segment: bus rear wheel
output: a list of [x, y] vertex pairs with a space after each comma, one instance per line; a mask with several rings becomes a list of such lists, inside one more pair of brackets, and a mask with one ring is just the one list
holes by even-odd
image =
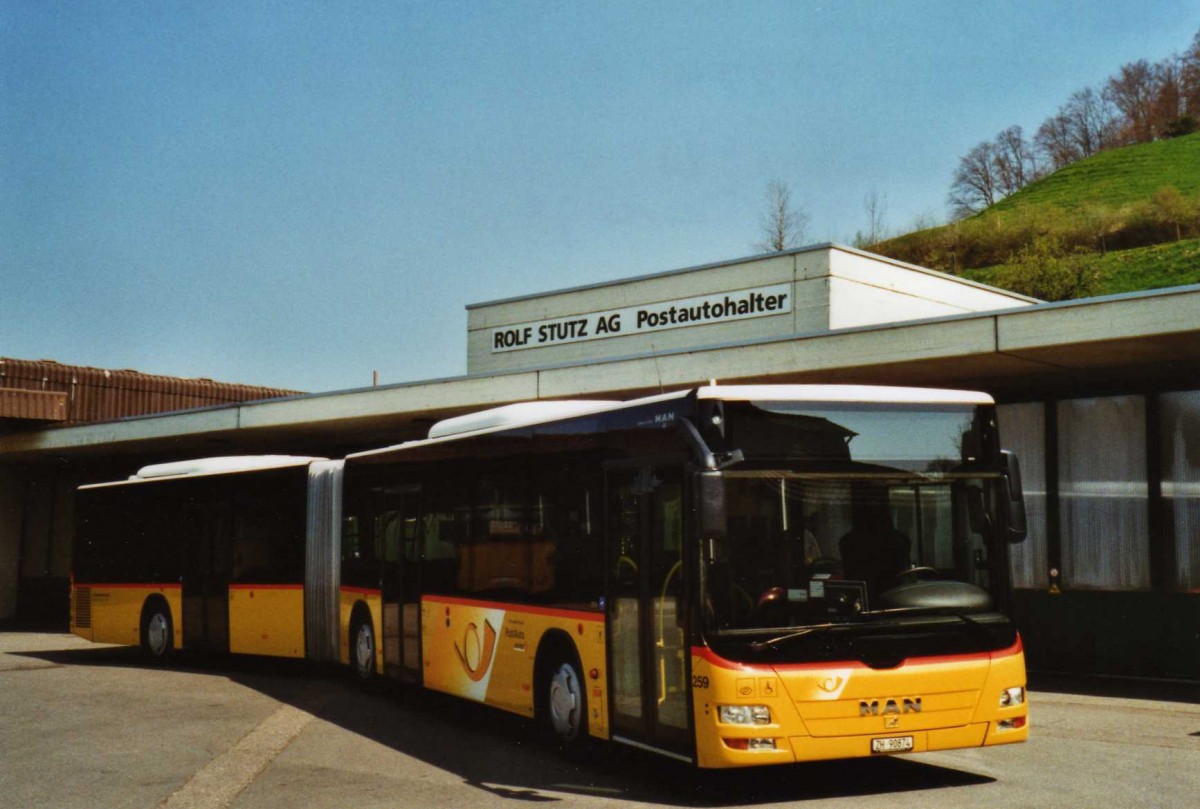
[[141, 627], [141, 647], [146, 656], [155, 662], [162, 662], [169, 658], [174, 650], [173, 625], [169, 608], [161, 601], [156, 600], [147, 603], [143, 611]]
[[567, 754], [578, 754], [585, 749], [588, 738], [588, 721], [586, 687], [577, 661], [563, 657], [558, 658], [550, 667], [541, 698], [541, 714], [546, 732]]
[[374, 677], [376, 665], [376, 648], [375, 637], [372, 624], [369, 618], [359, 618], [355, 623], [351, 633], [350, 658], [355, 678], [362, 684], [368, 684]]

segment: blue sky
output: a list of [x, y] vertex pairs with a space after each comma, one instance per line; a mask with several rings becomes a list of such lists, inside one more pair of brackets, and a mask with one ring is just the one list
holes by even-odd
[[765, 186], [774, 178], [788, 183], [811, 217], [806, 242], [847, 241], [865, 224], [864, 195], [886, 194], [888, 227], [903, 232], [919, 217], [944, 219], [946, 191], [959, 155], [1013, 123], [1031, 131], [1075, 90], [1097, 84], [1128, 60], [1162, 58], [1185, 47], [1200, 26], [1200, 0], [1104, 3], [1045, 0], [868, 2], [864, 0], [716, 3], [315, 3], [297, 2], [95, 3], [4, 0], [0, 16], [0, 355], [320, 391], [389, 383], [464, 374], [467, 304], [754, 254]]

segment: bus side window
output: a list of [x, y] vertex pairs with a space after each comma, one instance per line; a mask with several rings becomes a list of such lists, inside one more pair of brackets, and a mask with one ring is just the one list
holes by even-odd
[[422, 591], [428, 593], [457, 593], [457, 549], [460, 543], [466, 542], [470, 535], [470, 491], [465, 476], [448, 474], [430, 479], [426, 491], [426, 500], [428, 507], [423, 516], [421, 529]]
[[540, 504], [543, 511], [546, 536], [551, 542], [552, 555], [547, 560], [553, 580], [545, 595], [550, 602], [597, 606], [603, 590], [604, 563], [601, 512], [603, 479], [598, 473], [590, 474], [584, 465], [577, 464], [573, 466], [550, 466], [539, 471], [535, 478], [537, 497], [535, 508]]
[[554, 572], [551, 566], [554, 550], [552, 542], [545, 536], [546, 498], [534, 491], [527, 468], [508, 465], [483, 470], [473, 485], [473, 509], [472, 540], [458, 546], [458, 585], [460, 590], [470, 593], [482, 592], [526, 599], [544, 593], [554, 586]]

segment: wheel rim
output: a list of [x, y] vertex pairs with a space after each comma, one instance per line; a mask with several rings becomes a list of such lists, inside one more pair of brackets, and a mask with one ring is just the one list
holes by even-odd
[[549, 687], [549, 714], [552, 726], [556, 734], [564, 740], [571, 740], [578, 734], [581, 723], [582, 691], [577, 673], [570, 664], [563, 664], [556, 670], [551, 679]]
[[161, 656], [167, 651], [170, 632], [168, 619], [162, 612], [155, 612], [149, 619], [147, 627], [147, 643], [152, 655]]
[[374, 646], [372, 628], [367, 624], [361, 624], [356, 635], [355, 649], [356, 653], [356, 664], [359, 674], [364, 677], [369, 676], [373, 670]]

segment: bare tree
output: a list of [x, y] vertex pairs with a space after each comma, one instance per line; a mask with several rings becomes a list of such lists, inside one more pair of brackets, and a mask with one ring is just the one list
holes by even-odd
[[998, 198], [997, 193], [998, 186], [995, 168], [995, 148], [991, 142], [985, 141], [978, 144], [961, 159], [955, 173], [948, 199], [954, 219], [962, 219], [994, 204]]
[[1045, 120], [1039, 127], [1034, 137], [1035, 147], [1054, 169], [1060, 169], [1082, 158], [1072, 137], [1071, 122], [1061, 108], [1057, 114]]
[[1200, 118], [1200, 31], [1198, 31], [1191, 44], [1181, 57], [1181, 89], [1185, 115], [1189, 115], [1195, 118]]
[[1116, 138], [1116, 128], [1115, 113], [1111, 104], [1105, 101], [1103, 95], [1090, 88], [1086, 88], [1073, 94], [1062, 109], [1066, 115], [1070, 126], [1070, 135], [1082, 157], [1088, 157], [1114, 145]]
[[1110, 147], [1116, 144], [1116, 123], [1113, 106], [1100, 94], [1089, 87], [1074, 93], [1055, 115], [1048, 119], [1039, 127], [1034, 139], [1035, 148], [1054, 168], [1058, 169]]
[[1120, 112], [1123, 118], [1122, 139], [1124, 143], [1145, 143], [1154, 139], [1153, 112], [1157, 85], [1154, 68], [1145, 59], [1123, 65], [1116, 74], [1109, 79], [1104, 90], [1104, 95]]
[[887, 210], [887, 197], [876, 189], [873, 189], [863, 197], [863, 206], [867, 219], [867, 226], [865, 231], [857, 231], [853, 241], [854, 247], [865, 248], [877, 244], [887, 238], [887, 230], [885, 222]]
[[996, 138], [993, 144], [993, 153], [994, 175], [999, 196], [1007, 196], [1022, 188], [1038, 177], [1038, 166], [1033, 150], [1025, 139], [1021, 127], [1014, 125], [1002, 131]]
[[1155, 65], [1153, 71], [1155, 84], [1153, 101], [1151, 105], [1152, 129], [1156, 137], [1161, 137], [1173, 122], [1185, 114], [1182, 81], [1182, 59], [1176, 54]]
[[773, 180], [768, 184], [765, 194], [767, 208], [761, 220], [761, 231], [764, 238], [754, 246], [765, 252], [780, 252], [800, 245], [803, 241], [809, 217], [802, 207], [792, 203], [791, 190], [787, 184], [778, 180]]

